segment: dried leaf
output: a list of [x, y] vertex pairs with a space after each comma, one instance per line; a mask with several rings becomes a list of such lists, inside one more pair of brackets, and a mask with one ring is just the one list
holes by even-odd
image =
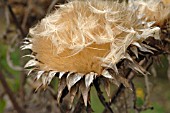
[[88, 94], [89, 90], [90, 89], [86, 87], [84, 82], [83, 80], [80, 84], [80, 87], [79, 87], [82, 94], [85, 106], [87, 106]]
[[29, 45], [23, 45], [20, 47], [22, 51], [23, 50], [30, 49], [31, 50], [33, 45], [31, 44], [27, 44]]
[[63, 91], [66, 86], [66, 78], [64, 77], [63, 76], [59, 82], [58, 87], [57, 100], [57, 102], [60, 103], [60, 99]]
[[155, 27], [154, 29], [153, 27], [154, 31], [153, 35], [154, 39], [158, 40], [162, 40], [160, 38], [160, 33], [159, 35], [160, 31], [160, 28], [159, 27]]
[[85, 84], [87, 88], [90, 86], [94, 79], [94, 77], [95, 73], [93, 72], [88, 73], [90, 74], [85, 75]]
[[148, 49], [141, 45], [141, 47], [139, 49], [140, 51], [147, 52], [154, 54], [151, 50]]
[[36, 78], [36, 80], [40, 80], [39, 79], [45, 71], [38, 71]]
[[40, 85], [36, 88], [34, 92], [36, 93], [43, 85], [42, 83], [41, 85]]
[[72, 106], [72, 104], [78, 90], [78, 86], [73, 86], [70, 91], [70, 102]]
[[35, 69], [36, 68], [34, 68], [33, 68], [29, 70], [27, 74], [28, 77]]
[[141, 45], [137, 42], [133, 42], [132, 45], [137, 46], [135, 47], [141, 48]]
[[43, 86], [47, 86], [47, 82], [48, 78], [47, 75], [45, 75], [41, 77], [42, 79]]
[[120, 82], [126, 87], [132, 89], [130, 86], [130, 85], [127, 79], [120, 76], [118, 76]]
[[158, 50], [148, 45], [141, 43], [142, 46], [150, 50], [156, 51]]
[[27, 45], [31, 43], [28, 41], [23, 41], [23, 44]]
[[127, 53], [126, 52], [124, 58], [128, 59], [129, 61], [133, 62], [133, 60], [129, 54]]
[[142, 74], [142, 75], [149, 74], [149, 72], [148, 72], [141, 66], [135, 62], [131, 63], [132, 62], [128, 62], [127, 65], [127, 66], [133, 70], [138, 72]]
[[32, 42], [32, 39], [27, 37], [23, 39], [25, 41]]
[[59, 75], [59, 79], [63, 78], [62, 77], [65, 73], [66, 72], [60, 72]]
[[114, 84], [118, 87], [120, 86], [120, 82], [118, 80], [114, 79], [109, 79], [110, 82]]
[[149, 28], [138, 30], [141, 31], [142, 31], [141, 37], [145, 39], [149, 37], [153, 37], [157, 40], [160, 40], [160, 34], [159, 36], [160, 28], [159, 27], [155, 27], [153, 28]]
[[110, 79], [113, 79], [112, 75], [107, 71], [109, 70], [103, 70], [102, 73], [103, 76]]
[[32, 59], [28, 61], [24, 67], [25, 68], [26, 68], [35, 66], [39, 63], [33, 59]]
[[30, 54], [22, 56], [22, 58], [27, 57], [35, 58], [35, 56]]
[[135, 57], [138, 58], [138, 49], [134, 46], [129, 49], [135, 54], [133, 55], [137, 56]]
[[49, 84], [57, 72], [58, 71], [50, 71], [48, 75], [47, 82], [47, 84]]
[[147, 52], [154, 54], [152, 51], [143, 46], [137, 42], [136, 42], [132, 43], [132, 44], [138, 47], [140, 51]]
[[109, 80], [105, 79], [104, 82], [104, 88], [109, 98], [110, 99], [111, 99], [110, 88], [110, 84]]
[[109, 81], [119, 87], [120, 83], [117, 78], [118, 75], [115, 74], [113, 70], [109, 69], [108, 71], [111, 76], [112, 74], [112, 79], [109, 79]]
[[67, 83], [68, 89], [69, 91], [71, 87], [80, 80], [83, 76], [83, 74], [81, 74], [70, 72], [67, 76]]
[[110, 69], [113, 69], [116, 74], [119, 74], [116, 64], [109, 64], [112, 66], [108, 66], [112, 68]]

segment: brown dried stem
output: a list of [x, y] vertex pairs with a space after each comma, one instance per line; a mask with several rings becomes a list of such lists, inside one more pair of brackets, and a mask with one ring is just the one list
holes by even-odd
[[[4, 3], [8, 9], [9, 13], [11, 16], [17, 29], [19, 30], [21, 34], [21, 38], [25, 38], [26, 34], [21, 26], [21, 25], [18, 21], [16, 16], [13, 10], [12, 9], [11, 5], [8, 3], [8, 0], [4, 0]], [[26, 82], [26, 77], [24, 72], [22, 70], [21, 75], [20, 80], [21, 78], [20, 82], [21, 81], [20, 87], [21, 85], [21, 87], [20, 90], [21, 88], [20, 93], [23, 101], [24, 99], [24, 86]]]
[[74, 113], [81, 113], [82, 109], [84, 108], [83, 97], [81, 95], [77, 103], [73, 112]]
[[4, 0], [5, 5], [7, 6], [10, 13], [12, 17], [12, 19], [13, 19], [16, 26], [19, 30], [22, 36], [22, 38], [25, 38], [26, 35], [23, 30], [21, 26], [16, 17], [16, 16], [13, 11], [11, 6], [8, 2], [8, 0]]
[[13, 95], [14, 94], [9, 87], [5, 79], [5, 78], [1, 72], [0, 75], [0, 80], [5, 91], [8, 95], [12, 103], [15, 110], [19, 113], [25, 113], [25, 112], [18, 104], [16, 100]]
[[101, 102], [107, 110], [108, 111], [111, 113], [113, 113], [113, 112], [108, 102], [106, 102], [105, 97], [104, 98], [103, 93], [100, 88], [100, 84], [97, 82], [99, 81], [98, 78], [94, 81], [94, 85], [97, 92], [99, 98]]
[[53, 0], [49, 6], [47, 12], [47, 14], [49, 14], [54, 6], [59, 0]]

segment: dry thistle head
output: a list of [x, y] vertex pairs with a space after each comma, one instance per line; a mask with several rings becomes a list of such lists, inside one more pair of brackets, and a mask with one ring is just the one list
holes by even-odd
[[[58, 99], [59, 101], [62, 94], [63, 88], [67, 87], [70, 93], [72, 93], [71, 102], [73, 102], [74, 97], [79, 88], [83, 96], [85, 105], [87, 105], [88, 92], [93, 81], [97, 77], [104, 77], [105, 82], [113, 83], [117, 85], [123, 83], [126, 87], [130, 87], [129, 83], [121, 74], [123, 69], [117, 68], [117, 64], [122, 61], [126, 61], [125, 66], [143, 74], [147, 74], [147, 72], [134, 61], [138, 58], [139, 52], [147, 52], [152, 54], [157, 50], [141, 42], [146, 41], [150, 36], [157, 40], [160, 40], [160, 27], [169, 15], [169, 7], [165, 6], [160, 8], [160, 2], [155, 3], [150, 6], [148, 2], [135, 2], [127, 4], [110, 1], [97, 1], [94, 0], [90, 1], [71, 1], [68, 3], [63, 5], [59, 5], [59, 8], [44, 18], [34, 27], [30, 29], [29, 34], [31, 38], [26, 38], [24, 44], [21, 48], [24, 49], [31, 49], [33, 54], [29, 55], [32, 59], [24, 67], [29, 70], [29, 74], [33, 71], [37, 71], [36, 79], [41, 78], [44, 86], [49, 84], [54, 76], [59, 72], [59, 78], [60, 80], [58, 92]], [[109, 97], [109, 88], [106, 88], [106, 91]], [[130, 56], [130, 52], [135, 53]], [[165, 11], [167, 13], [159, 13]], [[161, 16], [162, 18], [157, 18]]]

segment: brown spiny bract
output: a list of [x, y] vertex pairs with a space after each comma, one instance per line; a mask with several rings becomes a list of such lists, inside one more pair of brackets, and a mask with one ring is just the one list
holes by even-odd
[[[32, 59], [24, 66], [29, 69], [29, 74], [36, 69], [37, 73], [36, 79], [42, 78], [43, 85], [48, 85], [57, 72], [60, 80], [58, 91], [58, 99], [60, 99], [63, 90], [66, 85], [73, 96], [71, 101], [73, 101], [76, 90], [72, 88], [76, 83], [80, 84], [75, 86], [78, 87], [82, 94], [86, 106], [87, 103], [88, 92], [91, 84], [95, 78], [103, 76], [109, 81], [118, 85], [122, 82], [126, 87], [130, 87], [127, 80], [120, 74], [121, 69], [117, 68], [117, 64], [121, 61], [126, 60], [127, 67], [128, 67], [142, 74], [148, 74], [135, 60], [138, 58], [139, 52], [147, 52], [153, 54], [157, 50], [143, 43], [146, 40], [151, 37], [156, 40], [160, 40], [161, 27], [160, 27], [169, 16], [170, 9], [168, 4], [165, 5], [166, 1], [155, 2], [154, 0], [150, 0], [146, 2], [141, 1], [139, 2], [129, 2], [127, 6], [126, 2], [121, 3], [110, 1], [93, 0], [91, 1], [69, 1], [71, 2], [58, 6], [60, 7], [44, 18], [34, 27], [30, 29], [29, 34], [30, 38], [26, 38], [24, 44], [21, 48], [24, 49], [31, 49], [33, 54], [29, 55]], [[129, 52], [133, 52], [133, 56]], [[107, 92], [109, 91], [106, 87]]]

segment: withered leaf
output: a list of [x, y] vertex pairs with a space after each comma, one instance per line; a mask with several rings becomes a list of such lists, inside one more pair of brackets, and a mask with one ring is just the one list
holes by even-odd
[[69, 73], [67, 77], [67, 81], [66, 79], [67, 83], [68, 89], [69, 91], [71, 87], [80, 80], [83, 76], [83, 74], [73, 73]]
[[104, 88], [110, 100], [111, 97], [109, 96], [111, 96], [110, 91], [110, 81], [108, 79], [104, 79], [103, 83], [104, 81]]
[[116, 72], [114, 73], [119, 74], [116, 64], [112, 64], [112, 69]]
[[73, 101], [76, 95], [78, 88], [78, 86], [76, 85], [72, 87], [70, 91], [70, 99], [71, 107], [73, 102]]
[[47, 82], [47, 84], [49, 84], [57, 72], [58, 71], [50, 71], [48, 75]]
[[35, 66], [39, 63], [33, 59], [32, 59], [28, 61], [24, 67], [25, 68], [26, 68]]
[[37, 81], [42, 75], [45, 71], [38, 71], [36, 78]]
[[136, 42], [132, 43], [132, 44], [139, 48], [140, 51], [147, 52], [154, 54], [153, 52], [144, 46], [138, 43], [139, 42]]
[[59, 82], [58, 87], [57, 100], [58, 104], [60, 101], [60, 99], [63, 91], [66, 86], [66, 78], [64, 77], [63, 76]]
[[135, 57], [138, 58], [138, 49], [134, 46], [129, 49], [135, 54], [133, 55], [137, 56]]
[[85, 106], [87, 106], [88, 94], [89, 90], [90, 89], [86, 87], [84, 81], [81, 81], [80, 85], [79, 89], [80, 87], [81, 94], [82, 94]]
[[90, 74], [85, 75], [85, 84], [87, 88], [90, 86], [94, 79], [94, 77], [95, 73], [93, 72], [88, 73]]
[[65, 73], [66, 72], [60, 72], [59, 75], [59, 79], [63, 78], [62, 77]]
[[28, 77], [35, 69], [36, 68], [34, 68], [33, 68], [29, 70], [27, 74]]
[[124, 57], [130, 61], [133, 62], [133, 60], [129, 54], [127, 53], [126, 52]]
[[127, 79], [122, 77], [119, 75], [118, 78], [119, 80], [125, 87], [130, 88], [130, 85]]
[[33, 44], [32, 46], [32, 44], [27, 44], [29, 45], [23, 45], [19, 48], [21, 48], [21, 50], [32, 49]]
[[113, 79], [112, 75], [107, 71], [109, 70], [103, 70], [102, 73], [103, 76], [110, 79]]
[[148, 45], [141, 43], [142, 46], [150, 50], [156, 51], [158, 50]]
[[127, 65], [127, 66], [133, 70], [138, 72], [142, 74], [142, 75], [149, 74], [149, 72], [147, 72], [144, 68], [134, 61], [132, 64], [132, 62], [128, 62]]

